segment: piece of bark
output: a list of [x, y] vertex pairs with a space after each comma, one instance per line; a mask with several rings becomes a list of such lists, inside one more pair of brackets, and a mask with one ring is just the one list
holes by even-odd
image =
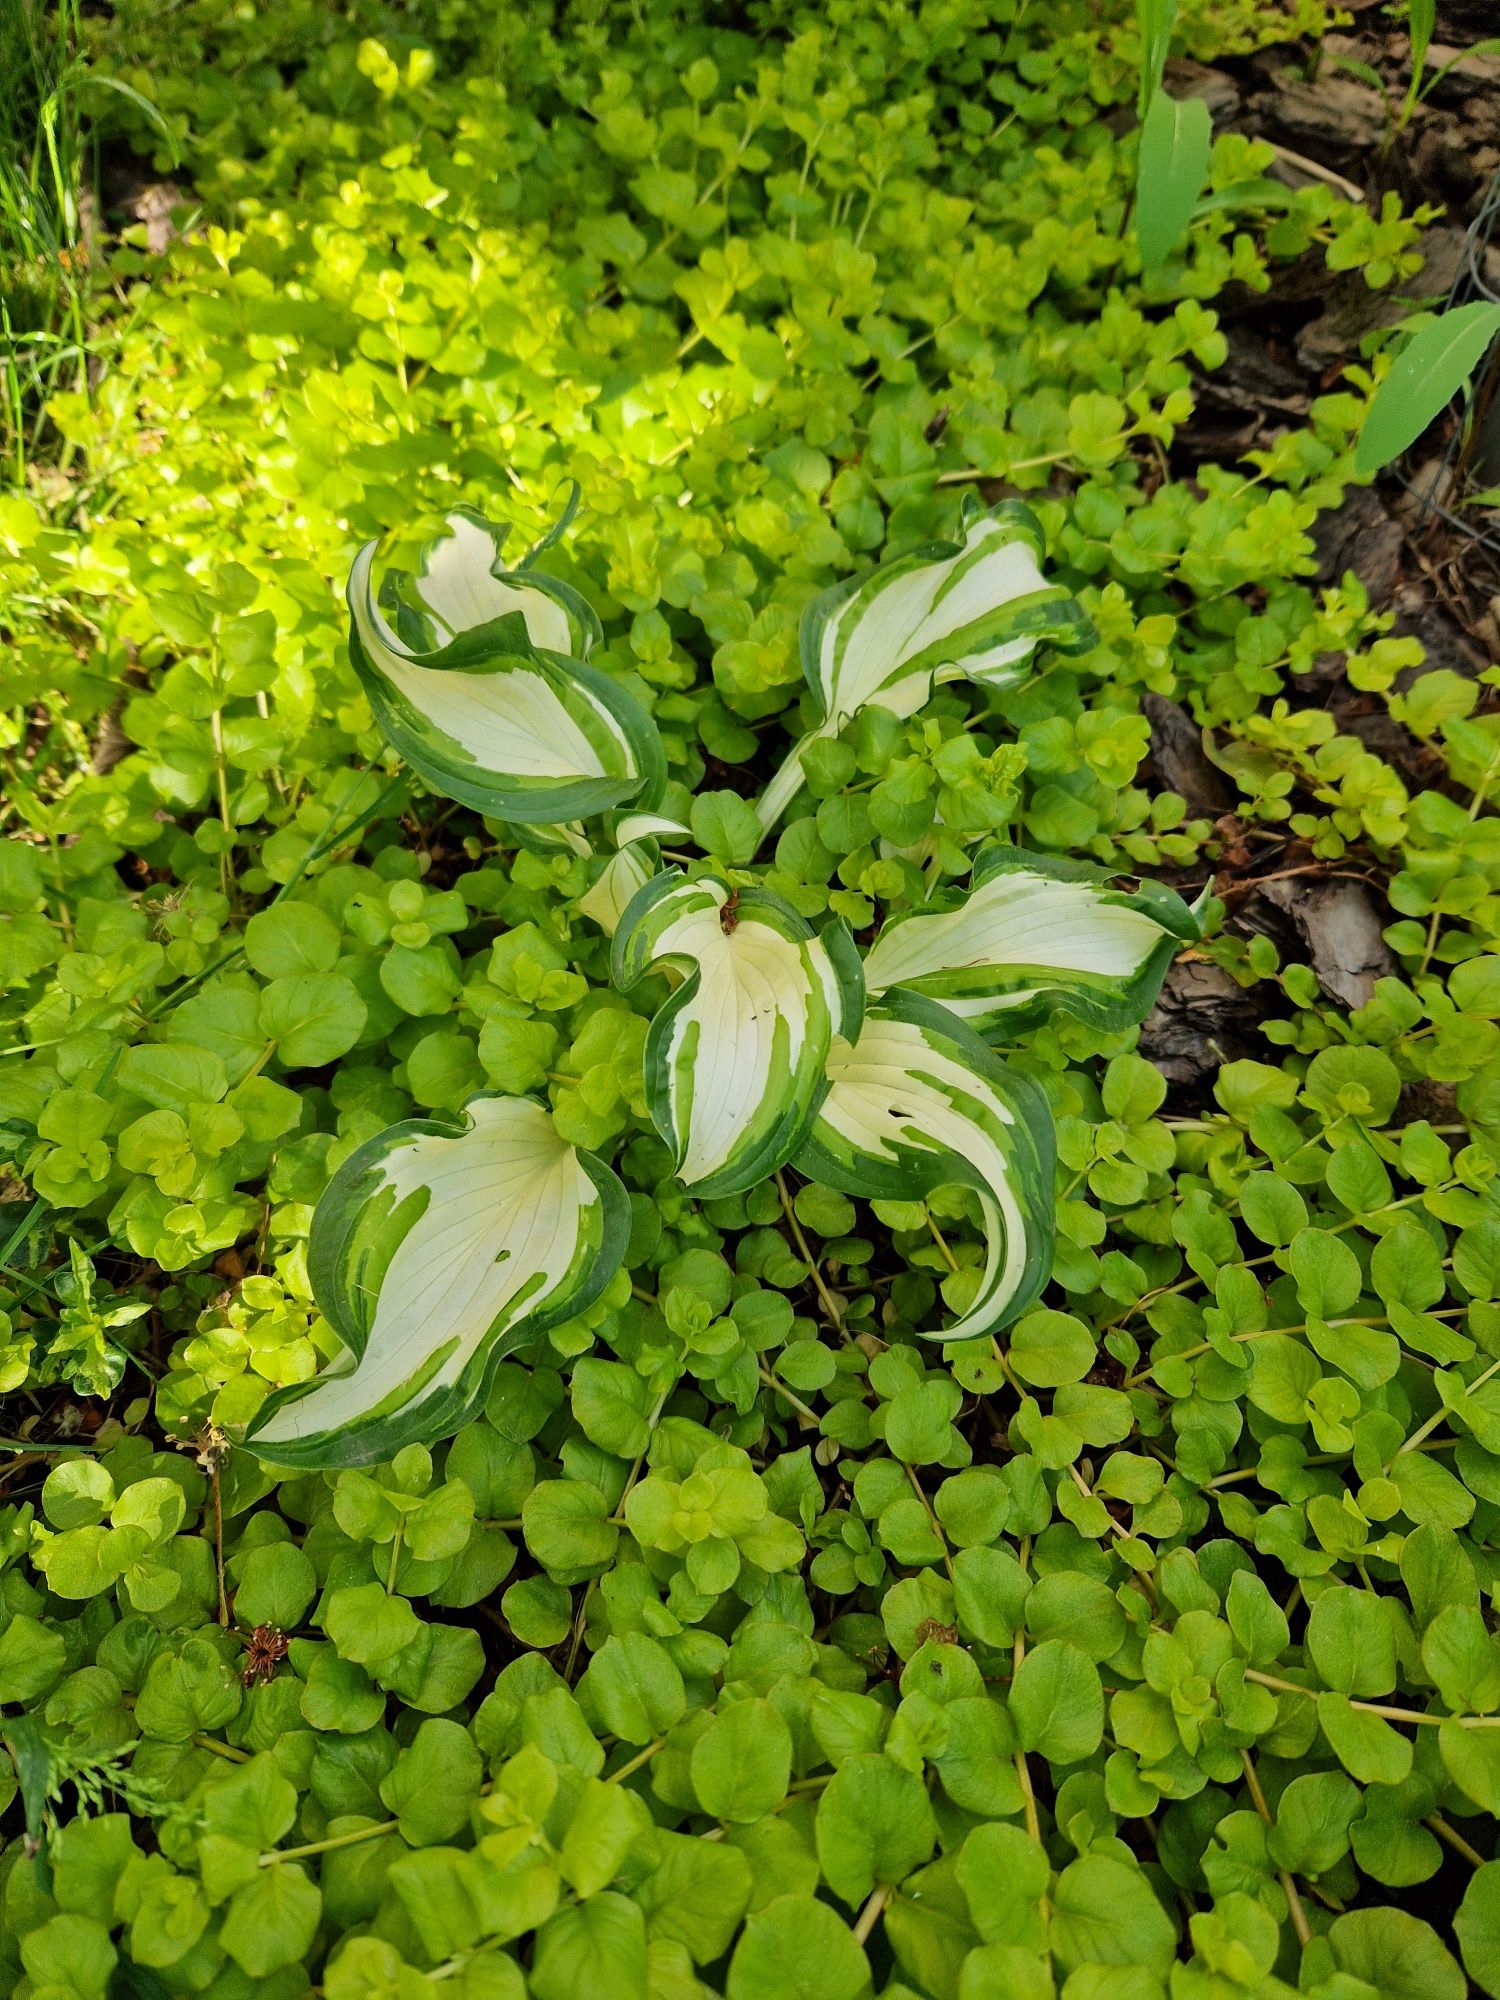
[[1445, 426], [1440, 425], [1431, 432], [1431, 442], [1420, 462], [1413, 462], [1409, 473], [1390, 494], [1390, 510], [1412, 536], [1432, 528], [1435, 508], [1452, 508], [1458, 499], [1453, 458], [1444, 449], [1448, 442], [1444, 435]]
[[1193, 817], [1217, 817], [1231, 809], [1236, 792], [1205, 752], [1202, 730], [1180, 705], [1150, 690], [1142, 695], [1142, 709], [1150, 725], [1151, 761], [1163, 787], [1183, 797]]
[[[1413, 297], [1445, 299], [1462, 271], [1468, 268], [1465, 230], [1450, 226], [1434, 226], [1423, 233], [1420, 245], [1424, 258], [1420, 271], [1381, 291], [1372, 291], [1358, 273], [1325, 277], [1325, 310], [1300, 330], [1295, 341], [1298, 360], [1318, 376], [1357, 355], [1362, 339], [1374, 330], [1391, 326], [1409, 316]], [[1492, 246], [1484, 251], [1480, 269], [1491, 287], [1500, 287], [1500, 252]]]
[[116, 767], [135, 747], [124, 731], [120, 721], [121, 707], [117, 704], [102, 715], [97, 728], [91, 753], [90, 768], [95, 775], [105, 775]]
[[1422, 644], [1426, 657], [1424, 663], [1398, 678], [1397, 687], [1403, 691], [1424, 673], [1443, 667], [1470, 680], [1475, 678], [1491, 663], [1485, 652], [1471, 639], [1457, 619], [1438, 603], [1424, 583], [1415, 581], [1403, 586], [1395, 596], [1396, 623], [1394, 629], [1397, 636], [1416, 638]]
[[1282, 353], [1276, 352], [1252, 326], [1239, 325], [1226, 332], [1227, 357], [1224, 367], [1206, 379], [1206, 385], [1235, 395], [1242, 401], [1289, 416], [1305, 416], [1310, 403], [1310, 387], [1304, 374]]
[[1405, 536], [1401, 523], [1391, 518], [1373, 488], [1352, 488], [1340, 508], [1320, 515], [1310, 531], [1319, 560], [1317, 579], [1321, 584], [1338, 584], [1346, 572], [1353, 571], [1368, 592], [1372, 611], [1387, 609], [1396, 591]]
[[1384, 133], [1386, 116], [1380, 95], [1376, 91], [1345, 76], [1322, 74], [1311, 84], [1284, 69], [1276, 79], [1275, 94], [1265, 106], [1266, 124], [1298, 149], [1326, 164], [1342, 166], [1380, 144]]
[[[1268, 270], [1269, 287], [1260, 292], [1239, 281], [1231, 281], [1214, 304], [1221, 315], [1232, 314], [1257, 328], [1271, 316], [1282, 325], [1296, 325], [1309, 314], [1298, 309], [1320, 308], [1328, 294], [1331, 282], [1322, 245], [1313, 245], [1292, 259], [1274, 262]], [[1288, 178], [1271, 174], [1270, 178]]]
[[1251, 989], [1240, 988], [1226, 971], [1206, 960], [1188, 959], [1176, 961], [1169, 969], [1156, 1005], [1142, 1025], [1139, 1052], [1155, 1065], [1170, 1085], [1184, 1090], [1210, 1079], [1226, 1062], [1259, 1053], [1261, 1045], [1254, 1026], [1258, 1010]]
[[1435, 13], [1435, 36], [1440, 41], [1466, 47], [1474, 41], [1494, 32], [1494, 0], [1439, 0]]
[[1267, 440], [1289, 424], [1305, 422], [1310, 402], [1310, 385], [1304, 375], [1274, 351], [1254, 324], [1230, 320], [1223, 327], [1228, 352], [1223, 366], [1203, 375], [1196, 386], [1196, 406], [1187, 423], [1179, 429], [1172, 447], [1174, 457], [1185, 457], [1192, 466], [1207, 459], [1220, 464]]
[[1426, 200], [1443, 203], [1454, 220], [1470, 221], [1483, 194], [1500, 163], [1500, 147], [1493, 136], [1485, 137], [1470, 124], [1469, 111], [1475, 100], [1460, 110], [1444, 110], [1421, 119], [1408, 145], [1407, 180]]
[[1318, 879], [1305, 877], [1264, 882], [1258, 892], [1290, 918], [1308, 951], [1310, 964], [1324, 992], [1350, 1010], [1366, 1004], [1372, 997], [1377, 979], [1396, 972], [1396, 964], [1382, 938], [1383, 919], [1368, 886], [1347, 877]]

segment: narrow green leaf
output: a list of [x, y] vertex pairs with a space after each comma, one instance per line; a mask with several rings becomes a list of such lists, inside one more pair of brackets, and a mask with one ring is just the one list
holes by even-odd
[[1419, 99], [1425, 99], [1440, 82], [1461, 63], [1470, 58], [1500, 54], [1500, 37], [1487, 37], [1450, 56], [1430, 77], [1421, 79], [1418, 94]]
[[1194, 220], [1215, 212], [1257, 209], [1288, 209], [1295, 206], [1295, 195], [1288, 186], [1265, 177], [1256, 177], [1237, 182], [1201, 195], [1194, 207], [1192, 216]]
[[1335, 67], [1345, 71], [1379, 93], [1385, 94], [1385, 81], [1380, 72], [1370, 64], [1352, 56], [1341, 54], [1335, 58]]
[[1207, 178], [1212, 145], [1211, 117], [1206, 103], [1197, 97], [1177, 101], [1159, 89], [1151, 99], [1140, 132], [1135, 210], [1135, 230], [1142, 263], [1148, 270], [1164, 261], [1185, 235]]
[[28, 1839], [39, 1841], [43, 1831], [46, 1803], [51, 1783], [51, 1756], [37, 1717], [22, 1714], [7, 1718], [0, 1739], [9, 1753], [18, 1780]]
[[1408, 15], [1410, 76], [1403, 115], [1407, 117], [1422, 95], [1423, 73], [1427, 53], [1436, 24], [1436, 0], [1408, 0]]
[[1353, 456], [1356, 473], [1371, 476], [1411, 446], [1456, 394], [1465, 388], [1500, 331], [1500, 305], [1480, 301], [1454, 308], [1429, 321], [1410, 337], [1373, 397]]
[[1144, 117], [1147, 107], [1160, 88], [1178, 8], [1178, 0], [1136, 0], [1136, 16], [1142, 44], [1140, 71], [1138, 82], [1138, 115]]

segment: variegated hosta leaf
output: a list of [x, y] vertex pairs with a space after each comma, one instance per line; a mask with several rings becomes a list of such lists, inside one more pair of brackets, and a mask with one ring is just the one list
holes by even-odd
[[653, 878], [659, 868], [659, 852], [654, 841], [643, 840], [626, 845], [608, 858], [593, 882], [577, 901], [579, 910], [594, 921], [607, 936], [613, 936], [626, 910], [636, 894]]
[[[906, 718], [924, 704], [936, 684], [965, 678], [1003, 689], [1020, 681], [1038, 644], [1047, 643], [1065, 651], [1085, 650], [1096, 641], [1088, 619], [1066, 588], [1046, 583], [1040, 564], [1044, 549], [1040, 525], [1026, 506], [1006, 501], [989, 512], [971, 511], [965, 518], [962, 542], [935, 542], [882, 563], [867, 576], [838, 585], [808, 605], [800, 625], [803, 672], [824, 713], [817, 734], [834, 734], [863, 707], [873, 704]], [[757, 808], [763, 824], [770, 827], [794, 796], [801, 782], [799, 752], [795, 752], [767, 789]]]
[[399, 1123], [360, 1147], [336, 1173], [314, 1214], [308, 1261], [318, 1305], [349, 1353], [311, 1383], [275, 1392], [250, 1425], [247, 1446], [271, 1462], [304, 1467], [351, 1465], [387, 1458], [410, 1441], [431, 1443], [450, 1435], [482, 1407], [494, 1362], [527, 1340], [591, 1303], [617, 1270], [629, 1235], [628, 1198], [606, 1165], [562, 1140], [547, 1109], [525, 1097], [481, 1096], [456, 1115]]
[[985, 1335], [1022, 1313], [1035, 1299], [1051, 1272], [1054, 1232], [1054, 1138], [1051, 1114], [1037, 1085], [1006, 1065], [946, 1009], [916, 994], [897, 991], [868, 1012], [856, 1045], [836, 1040], [829, 1062], [830, 1088], [809, 1139], [793, 1161], [799, 1171], [856, 1196], [918, 1200], [945, 1183], [973, 1186], [984, 1217], [988, 1251], [977, 1295], [959, 1321], [928, 1336], [949, 1342]]
[[645, 1046], [647, 1096], [655, 1125], [673, 1151], [676, 1171], [685, 1184], [706, 1197], [743, 1191], [780, 1167], [806, 1135], [826, 1087], [825, 1064], [834, 1034], [857, 1034], [864, 996], [858, 958], [846, 929], [835, 919], [819, 935], [783, 900], [762, 888], [733, 891], [724, 879], [708, 874], [691, 881], [668, 869], [637, 893], [615, 933], [612, 970], [616, 985], [628, 988], [654, 966], [673, 967], [683, 979], [652, 1021]]
[[594, 846], [580, 821], [514, 824], [510, 829], [518, 846], [539, 854], [568, 854], [588, 860], [594, 853]]
[[1173, 891], [1149, 882], [1133, 895], [1114, 889], [1107, 870], [1001, 845], [983, 850], [976, 862], [970, 889], [948, 909], [904, 916], [887, 923], [864, 962], [871, 993], [899, 987], [927, 994], [989, 1038], [1008, 1038], [1062, 1008], [1096, 1027], [1113, 1030], [1145, 1019], [1177, 950], [1202, 936], [1201, 919]]
[[424, 546], [416, 574], [395, 572], [388, 575], [381, 595], [392, 601], [401, 635], [424, 650], [449, 645], [510, 619], [514, 634], [543, 649], [583, 660], [601, 635], [598, 620], [588, 602], [564, 582], [526, 569], [506, 571], [500, 562], [506, 530], [470, 509], [456, 509], [445, 518], [445, 534]]
[[577, 907], [612, 937], [634, 895], [657, 873], [660, 866], [660, 838], [691, 839], [691, 828], [665, 815], [642, 812], [620, 814], [615, 830], [618, 851], [610, 856], [587, 891], [578, 898]]
[[617, 846], [621, 848], [647, 838], [692, 839], [691, 828], [683, 822], [668, 815], [646, 811], [628, 811], [619, 815], [614, 824], [614, 838]]
[[427, 547], [417, 574], [387, 573], [377, 602], [373, 586], [374, 542], [359, 551], [348, 584], [351, 659], [387, 739], [435, 790], [489, 815], [520, 823], [570, 822], [656, 790], [663, 768], [661, 746], [652, 721], [620, 686], [582, 661], [599, 632], [592, 610], [567, 584], [529, 571], [506, 572], [499, 567], [501, 533], [475, 514], [450, 514], [447, 536]]

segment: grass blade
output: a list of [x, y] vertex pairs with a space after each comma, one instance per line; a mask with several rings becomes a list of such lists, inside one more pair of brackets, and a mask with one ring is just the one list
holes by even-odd
[[1435, 26], [1435, 0], [1409, 0], [1408, 9], [1410, 76], [1403, 116], [1408, 118], [1421, 93], [1421, 85], [1427, 50], [1431, 42]]

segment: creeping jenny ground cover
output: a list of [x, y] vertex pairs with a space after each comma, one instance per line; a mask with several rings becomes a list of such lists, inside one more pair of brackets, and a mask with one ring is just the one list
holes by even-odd
[[[1009, 2000], [1455, 1999], [1500, 1991], [1500, 1644], [1491, 1630], [1500, 1528], [1500, 851], [1487, 805], [1500, 745], [1475, 683], [1429, 671], [1349, 577], [1317, 589], [1309, 528], [1343, 499], [1370, 376], [1355, 368], [1261, 452], [1184, 476], [1171, 449], [1224, 345], [1213, 301], [1301, 256], [1395, 287], [1415, 269], [1416, 224], [1313, 188], [1276, 207], [1249, 196], [1270, 149], [1226, 135], [1188, 242], [1144, 278], [1130, 228], [1136, 30], [1088, 5], [762, 6], [740, 25], [697, 25], [658, 5], [543, 23], [524, 7], [234, 9], [206, 0], [161, 22], [123, 7], [105, 56], [181, 133], [193, 225], [165, 262], [117, 249], [101, 379], [49, 408], [49, 453], [0, 505], [9, 830], [0, 852], [0, 1113], [16, 1200], [0, 1205], [0, 1378], [16, 1430], [0, 1510], [1, 1966], [18, 1995], [395, 1996]], [[707, 1197], [685, 1191], [649, 1110], [646, 1041], [665, 983], [612, 981], [607, 930], [583, 906], [602, 864], [434, 793], [391, 749], [349, 658], [342, 584], [361, 543], [404, 569], [458, 506], [537, 543], [577, 482], [584, 503], [545, 566], [601, 616], [590, 662], [654, 721], [686, 865], [858, 939], [965, 886], [978, 851], [1007, 845], [1197, 892], [1213, 882], [1222, 836], [1145, 778], [1148, 690], [1211, 726], [1247, 826], [1378, 881], [1395, 971], [1352, 1013], [1208, 900], [1198, 953], [1247, 989], [1260, 1042], [1183, 1107], [1123, 1026], [1043, 1009], [1006, 1056], [1056, 1124], [1056, 1255], [1042, 1300], [990, 1339], [943, 1344], [983, 1284], [985, 1216], [972, 1187], [864, 1201], [793, 1170]], [[592, 1304], [500, 1362], [462, 1429], [338, 1471], [278, 1467], [243, 1444], [264, 1403], [335, 1357], [306, 1261], [312, 1213], [342, 1164], [399, 1120], [452, 1118], [476, 1096], [544, 1105], [565, 1141], [607, 1161], [629, 1204], [622, 1267]], [[958, 680], [904, 719], [871, 705], [815, 744], [769, 841], [751, 804], [817, 713], [797, 653], [804, 606], [902, 548], [952, 538], [979, 473], [1034, 508], [1047, 562], [1097, 636], [1002, 692]], [[1424, 792], [1336, 726], [1299, 675], [1330, 658], [1430, 751]], [[1178, 44], [1207, 57], [1322, 23], [1250, 6], [1190, 6]]]

